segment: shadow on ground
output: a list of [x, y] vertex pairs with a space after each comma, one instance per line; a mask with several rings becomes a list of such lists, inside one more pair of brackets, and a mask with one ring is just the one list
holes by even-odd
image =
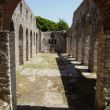
[[68, 56], [58, 53], [58, 57], [56, 59], [57, 64], [60, 71], [61, 77], [65, 91], [65, 96], [67, 97], [68, 105], [70, 107], [66, 108], [59, 108], [43, 107], [33, 106], [23, 105], [17, 106], [17, 110], [94, 110], [95, 100], [95, 83], [96, 83], [94, 79], [88, 79], [82, 76], [81, 72], [85, 71], [89, 71], [87, 70], [83, 70], [75, 69], [75, 66], [81, 64], [73, 64], [72, 61], [76, 61], [74, 59]]
[[[49, 108], [51, 107], [47, 108], [49, 107], [44, 107], [32, 106], [25, 105], [21, 106], [21, 105], [17, 107], [17, 110], [68, 110], [68, 108]], [[72, 108], [71, 110], [73, 110]]]
[[[75, 64], [71, 63], [72, 61], [76, 61], [75, 60], [68, 56], [63, 56], [62, 54], [58, 53], [59, 58], [56, 59], [61, 75], [62, 81], [64, 86], [65, 92], [66, 97], [67, 97], [69, 108], [71, 108], [71, 110], [94, 110], [95, 102], [95, 89], [96, 81], [93, 79], [88, 79], [84, 77], [83, 77], [81, 73], [89, 70], [77, 69], [75, 69], [75, 66], [77, 65], [81, 65], [79, 64], [73, 65]], [[62, 76], [62, 75], [66, 68], [68, 68], [68, 71], [67, 72], [70, 77], [66, 77]]]

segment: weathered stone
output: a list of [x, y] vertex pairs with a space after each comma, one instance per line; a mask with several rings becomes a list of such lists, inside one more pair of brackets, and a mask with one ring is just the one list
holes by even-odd
[[52, 32], [42, 32], [41, 35], [41, 52], [56, 52], [65, 53], [66, 51], [66, 32], [64, 31], [54, 31]]
[[[18, 66], [21, 65], [25, 63], [26, 61], [30, 60], [30, 58], [34, 57], [39, 50], [38, 48], [40, 44], [39, 43], [37, 40], [39, 40], [39, 31], [36, 27], [36, 21], [35, 17], [30, 9], [24, 0], [22, 0], [18, 5], [15, 10], [12, 17], [13, 23], [10, 25], [14, 25], [9, 27], [14, 27], [14, 30], [12, 31], [15, 31], [13, 36], [11, 36], [15, 38], [15, 48], [16, 67], [20, 67]], [[13, 42], [13, 39], [10, 41]]]
[[0, 101], [0, 110], [10, 110], [10, 105], [8, 103], [1, 100]]

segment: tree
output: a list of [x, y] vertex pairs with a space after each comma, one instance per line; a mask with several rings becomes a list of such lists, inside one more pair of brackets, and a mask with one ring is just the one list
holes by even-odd
[[43, 18], [39, 16], [37, 16], [36, 19], [36, 24], [38, 29], [45, 32], [46, 31], [51, 31], [56, 30], [56, 23], [50, 20]]
[[56, 22], [40, 17], [41, 16], [37, 16], [36, 19], [36, 24], [38, 29], [44, 32], [49, 31], [57, 31], [66, 30], [68, 28], [68, 24], [62, 19], [61, 18], [57, 24]]
[[67, 30], [69, 27], [67, 23], [62, 19], [59, 19], [59, 23], [58, 21], [57, 26], [58, 31], [65, 30]]

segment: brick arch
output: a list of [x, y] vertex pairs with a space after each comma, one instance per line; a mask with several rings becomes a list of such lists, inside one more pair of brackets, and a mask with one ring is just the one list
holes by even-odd
[[[0, 4], [1, 8], [0, 6], [1, 10], [0, 8], [1, 12], [0, 13], [2, 13], [3, 20], [2, 23], [3, 24], [2, 29], [6, 29], [5, 30], [9, 29], [9, 24], [11, 20], [12, 15], [14, 11], [18, 4], [21, 0], [9, 0], [11, 1], [6, 0], [2, 0], [1, 2], [0, 0]], [[105, 30], [109, 30], [110, 28], [110, 1], [108, 0], [91, 0], [89, 1], [94, 1], [96, 5], [99, 10], [103, 20], [103, 25]], [[3, 10], [3, 14], [2, 12]]]

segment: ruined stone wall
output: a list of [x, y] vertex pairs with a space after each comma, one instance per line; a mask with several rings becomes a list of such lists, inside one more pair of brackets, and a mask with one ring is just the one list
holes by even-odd
[[35, 39], [39, 37], [39, 32], [36, 28], [36, 20], [32, 12], [25, 2], [26, 1], [22, 0], [18, 5], [14, 12], [13, 17], [12, 15], [12, 20], [14, 24], [15, 40], [15, 47], [16, 63], [17, 68], [20, 65], [24, 64], [26, 60], [27, 61], [31, 59], [29, 58], [31, 58], [36, 55], [36, 54], [38, 50], [37, 46], [39, 42], [35, 41], [37, 40]]
[[58, 52], [65, 53], [66, 51], [66, 32], [64, 31], [55, 31], [51, 32], [41, 32], [41, 52]]
[[71, 47], [71, 52], [68, 52], [74, 57], [83, 64], [89, 66], [89, 71], [96, 71], [97, 65], [97, 50], [98, 38], [98, 34], [101, 30], [102, 26], [101, 25], [101, 18], [98, 10], [95, 5], [93, 1], [89, 0], [84, 0], [82, 3], [75, 12], [73, 18], [73, 23], [70, 30], [72, 30], [73, 31], [68, 31], [71, 35], [72, 43], [70, 43], [70, 44], [72, 48]]
[[[15, 58], [13, 51], [14, 53], [14, 44], [13, 39], [10, 39], [9, 36], [13, 36], [13, 33], [10, 33], [9, 30], [12, 14], [15, 8], [19, 2], [21, 0], [1, 0], [0, 3], [0, 45], [0, 100], [3, 100], [3, 104], [1, 105], [5, 105], [7, 109], [8, 110], [9, 110], [8, 105], [4, 104], [4, 101], [8, 102], [8, 104], [12, 105], [12, 95], [13, 97], [15, 96], [11, 94], [13, 94], [15, 90], [12, 90], [12, 82], [13, 84], [14, 79], [13, 77], [15, 73], [14, 74], [15, 64], [14, 58]], [[110, 36], [110, 0], [94, 0], [96, 4], [100, 11], [103, 18], [103, 22], [104, 32], [102, 33], [100, 33], [98, 41], [99, 41], [98, 46], [98, 69], [97, 74], [98, 74], [96, 91], [97, 91], [96, 97], [97, 107], [98, 108], [100, 108], [96, 110], [104, 110], [105, 107], [107, 107], [106, 110], [109, 110], [110, 108], [110, 85]], [[89, 37], [93, 40], [89, 40], [96, 44], [92, 45], [91, 44], [94, 44], [91, 42], [90, 45], [91, 48], [94, 48], [94, 51], [91, 51], [89, 52], [94, 53], [94, 57], [96, 56], [97, 52], [97, 34], [95, 33], [98, 33], [100, 29], [98, 28], [101, 26], [97, 25], [92, 25], [93, 30], [92, 34], [96, 37]], [[76, 41], [76, 45], [77, 45], [77, 36], [76, 32], [73, 32], [72, 36], [76, 36], [72, 38], [74, 39], [75, 37], [76, 39], [72, 41]], [[95, 62], [90, 64], [94, 65], [92, 64], [97, 64], [97, 60], [91, 60], [93, 59], [97, 59], [92, 57], [90, 58], [92, 59], [88, 62], [93, 61]], [[74, 56], [77, 52], [72, 51], [73, 54]], [[75, 45], [75, 49], [73, 50], [77, 51], [76, 47], [79, 47]], [[89, 9], [85, 12], [83, 9], [84, 13], [86, 13], [87, 13]], [[85, 50], [85, 47], [84, 49], [82, 45], [82, 50]], [[39, 49], [41, 49], [41, 47], [39, 44]], [[95, 16], [97, 15], [93, 15], [93, 19]], [[83, 15], [79, 16], [78, 14], [79, 17], [78, 18], [79, 18]], [[91, 6], [95, 6], [93, 5], [88, 5]], [[81, 52], [84, 54], [84, 51]], [[76, 18], [76, 21], [77, 23], [77, 19]], [[87, 0], [85, 1], [90, 1], [88, 0]], [[40, 42], [40, 37], [39, 40]], [[83, 57], [82, 60], [83, 62]], [[12, 75], [12, 79], [11, 77]]]
[[[30, 52], [32, 52], [32, 57], [36, 55], [39, 50], [38, 46], [36, 45], [39, 45], [39, 41], [36, 40], [39, 39], [39, 32], [36, 28], [36, 21], [31, 11], [24, 1], [21, 1], [18, 5], [16, 9], [13, 14], [11, 22], [9, 26], [10, 27], [8, 31], [0, 31], [0, 69], [0, 103], [3, 103], [3, 109], [8, 110], [15, 110], [16, 108], [16, 71], [16, 67], [18, 67], [20, 65], [26, 63], [24, 62], [30, 60]], [[29, 42], [32, 40], [32, 43]], [[0, 109], [2, 108], [0, 105]], [[29, 45], [32, 44], [31, 46]]]
[[[88, 66], [88, 71], [93, 72], [97, 72], [96, 87], [96, 109], [99, 110], [109, 110], [110, 108], [110, 50], [110, 36], [109, 38], [110, 33], [109, 30], [106, 34], [106, 32], [102, 32], [104, 31], [102, 27], [102, 19], [97, 8], [92, 0], [84, 0], [80, 6], [78, 8], [74, 14], [73, 18], [73, 22], [72, 26], [67, 32], [67, 39], [69, 39], [67, 43], [68, 48], [69, 48], [67, 52], [70, 54], [83, 64]], [[72, 39], [72, 43], [70, 43], [70, 36]], [[70, 48], [72, 47], [73, 49]], [[100, 35], [99, 33], [100, 31]]]
[[[15, 49], [14, 46], [14, 41], [13, 32], [6, 31], [2, 31], [1, 33], [0, 31], [0, 41], [3, 41], [1, 42], [0, 43], [0, 49], [3, 51], [0, 51], [1, 55], [0, 53], [1, 57], [0, 55], [0, 104], [2, 101], [3, 105], [3, 108], [9, 110], [11, 108], [12, 110], [15, 109], [16, 101], [16, 91], [15, 87], [16, 89], [15, 85], [16, 87], [15, 71], [15, 56], [14, 56], [15, 54], [13, 50]], [[2, 108], [1, 106], [0, 110]]]
[[50, 52], [50, 48], [49, 39], [51, 39], [51, 32], [41, 32], [41, 52]]

